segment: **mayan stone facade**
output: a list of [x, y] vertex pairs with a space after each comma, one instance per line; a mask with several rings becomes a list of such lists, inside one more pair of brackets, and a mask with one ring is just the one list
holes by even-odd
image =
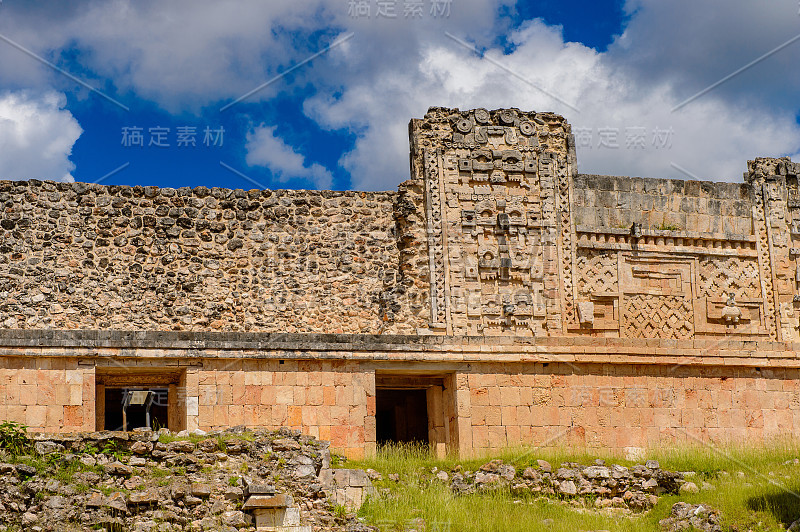
[[454, 449], [467, 454], [509, 445], [581, 445], [632, 451], [666, 442], [749, 441], [800, 435], [800, 215], [799, 162], [762, 158], [748, 162], [743, 184], [578, 175], [573, 136], [565, 118], [549, 113], [431, 108], [424, 118], [410, 121], [411, 177], [394, 192], [375, 193], [164, 188], [0, 181], [0, 417], [24, 422], [37, 431], [70, 431], [112, 428], [119, 389], [166, 389], [165, 422], [173, 429], [212, 429], [235, 425], [300, 428], [355, 456], [374, 451], [378, 441], [412, 438], [420, 423], [427, 440], [441, 453]]

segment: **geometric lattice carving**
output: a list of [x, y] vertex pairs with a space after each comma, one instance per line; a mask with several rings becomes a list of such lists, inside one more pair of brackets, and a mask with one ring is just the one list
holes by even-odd
[[762, 297], [759, 276], [758, 263], [755, 258], [733, 257], [711, 257], [705, 256], [699, 260], [699, 278], [698, 297], [727, 298], [732, 292], [737, 300], [748, 299], [758, 299]]
[[427, 204], [428, 208], [427, 219], [428, 225], [427, 229], [428, 237], [432, 322], [433, 327], [444, 327], [446, 323], [446, 295], [444, 278], [445, 274], [442, 213], [442, 194], [437, 162], [438, 154], [436, 150], [424, 149], [424, 177], [426, 181]]
[[624, 298], [624, 336], [630, 338], [656, 338], [679, 339], [691, 338], [693, 334], [692, 306], [688, 297], [669, 295], [633, 294]]
[[571, 201], [571, 181], [565, 158], [559, 156], [556, 160], [557, 168], [558, 203], [561, 238], [559, 249], [561, 257], [561, 266], [563, 297], [562, 318], [566, 327], [573, 326], [578, 323], [577, 312], [575, 305], [573, 290], [574, 282], [573, 269], [573, 234], [570, 209]]
[[754, 199], [753, 218], [754, 231], [756, 238], [756, 246], [760, 258], [759, 267], [760, 277], [763, 283], [763, 291], [765, 298], [765, 316], [768, 331], [772, 340], [778, 340], [778, 329], [776, 320], [775, 297], [770, 259], [768, 229], [764, 204], [763, 187], [754, 185], [753, 190]]
[[576, 258], [578, 288], [579, 294], [585, 296], [594, 293], [601, 293], [618, 292], [618, 260], [616, 252], [590, 249], [580, 249]]

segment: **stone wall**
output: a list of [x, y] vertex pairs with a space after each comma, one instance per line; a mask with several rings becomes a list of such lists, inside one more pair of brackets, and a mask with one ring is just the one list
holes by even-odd
[[651, 448], [659, 445], [688, 444], [710, 441], [759, 442], [800, 432], [800, 369], [742, 368], [710, 368], [614, 364], [595, 365], [552, 363], [548, 364], [502, 365], [487, 365], [474, 368], [469, 374], [472, 446], [474, 450], [494, 449], [531, 442], [548, 442], [555, 445], [624, 450]]
[[400, 309], [391, 299], [398, 281], [398, 250], [395, 240], [395, 193], [232, 190], [200, 187], [179, 189], [54, 183], [33, 181], [0, 181], [0, 322], [5, 328], [147, 330], [199, 330], [374, 333], [382, 331]]
[[429, 440], [440, 454], [458, 450], [465, 456], [520, 443], [554, 447], [569, 445], [623, 452], [675, 442], [763, 441], [800, 433], [800, 366], [797, 343], [729, 340], [718, 342], [692, 340], [551, 338], [335, 335], [240, 333], [55, 331], [1, 331], [0, 358], [6, 368], [0, 374], [0, 417], [20, 421], [39, 431], [64, 432], [105, 428], [94, 407], [103, 403], [103, 387], [150, 387], [176, 383], [170, 389], [174, 428], [211, 430], [240, 425], [256, 428], [290, 427], [332, 442], [334, 448], [356, 458], [373, 452], [377, 441], [376, 396], [383, 389], [426, 388]]
[[571, 126], [557, 114], [503, 110], [431, 108], [423, 118], [410, 121], [411, 176], [395, 193], [280, 191], [103, 186], [41, 182], [0, 182], [0, 325], [10, 329], [67, 329], [298, 332], [512, 336], [589, 336], [649, 338], [737, 337], [778, 340], [800, 340], [799, 244], [800, 238], [800, 164], [784, 159], [751, 160], [741, 184], [587, 175], [578, 175]]
[[745, 183], [721, 183], [672, 179], [637, 178], [579, 174], [574, 181], [574, 218], [576, 227], [597, 227], [629, 229], [633, 223], [641, 224], [643, 229], [656, 230], [668, 228], [674, 232], [693, 232], [699, 234], [753, 235], [751, 208], [752, 200], [751, 188]]
[[50, 359], [36, 358], [34, 351], [22, 358], [0, 358], [0, 420], [11, 419], [25, 424], [35, 431], [77, 431], [94, 430], [95, 420], [94, 400], [95, 394], [94, 368], [80, 365], [77, 360], [68, 358]]
[[234, 425], [296, 428], [326, 440], [353, 457], [374, 451], [377, 441], [376, 402], [383, 390], [424, 389], [429, 440], [439, 454], [457, 450], [467, 454], [523, 442], [541, 445], [568, 443], [621, 450], [673, 441], [763, 439], [800, 433], [800, 358], [800, 165], [786, 158], [749, 160], [742, 184], [578, 175], [571, 127], [562, 117], [548, 113], [433, 108], [410, 124], [411, 177], [394, 193], [171, 189], [0, 181], [0, 415], [48, 432], [104, 428], [106, 393], [123, 387], [168, 388], [169, 429], [209, 430]]
[[191, 373], [186, 391], [187, 397], [198, 396], [197, 420], [189, 424], [189, 429], [218, 430], [233, 426], [263, 427], [273, 431], [285, 426], [300, 429], [305, 433], [323, 440], [335, 442], [334, 446], [351, 455], [375, 451], [375, 383], [374, 372], [353, 362], [309, 360], [230, 360], [207, 364], [200, 370]]

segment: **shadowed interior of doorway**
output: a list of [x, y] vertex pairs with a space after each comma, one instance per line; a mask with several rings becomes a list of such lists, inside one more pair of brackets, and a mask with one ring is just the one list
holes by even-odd
[[392, 442], [401, 443], [429, 443], [426, 389], [376, 389], [376, 415], [377, 443], [381, 445]]
[[[179, 431], [186, 428], [186, 412], [185, 371], [180, 369], [166, 368], [144, 368], [117, 366], [109, 367], [97, 367], [96, 372], [95, 398], [96, 402], [96, 430], [130, 430], [146, 426], [149, 409], [149, 424], [151, 429], [168, 428], [173, 431]], [[123, 401], [125, 394], [132, 391], [151, 392], [152, 400], [148, 402], [149, 408], [136, 401], [129, 401], [126, 407]], [[123, 409], [124, 405], [126, 409], [125, 422], [123, 420]]]
[[377, 373], [376, 378], [376, 399], [375, 416], [376, 438], [378, 445], [384, 445], [388, 443], [417, 443], [428, 444], [437, 455], [443, 457], [449, 452], [458, 450], [458, 431], [456, 419], [453, 374], [391, 374]]

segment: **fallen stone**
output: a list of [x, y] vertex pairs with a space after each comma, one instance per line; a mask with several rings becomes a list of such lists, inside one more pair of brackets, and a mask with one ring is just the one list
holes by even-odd
[[126, 499], [125, 495], [121, 492], [114, 492], [109, 495], [104, 502], [104, 506], [111, 508], [124, 513], [127, 513], [127, 506]]
[[66, 508], [69, 502], [65, 497], [58, 495], [50, 497], [45, 501], [43, 506], [50, 509], [62, 509]]
[[56, 452], [63, 452], [65, 449], [63, 445], [50, 441], [39, 441], [34, 444], [34, 448], [37, 453], [41, 455], [47, 455]]
[[212, 453], [217, 451], [219, 447], [217, 439], [212, 438], [208, 438], [210, 439], [205, 439], [198, 442], [197, 447], [200, 450], [207, 453]]
[[35, 475], [37, 471], [35, 467], [25, 464], [16, 464], [14, 467], [15, 471], [21, 476], [29, 477]]
[[674, 504], [671, 510], [670, 515], [667, 519], [662, 519], [658, 524], [667, 532], [675, 532], [687, 530], [697, 530], [703, 532], [722, 532], [717, 511], [703, 505], [694, 505], [683, 502], [679, 502]]
[[584, 469], [583, 473], [587, 478], [592, 479], [606, 479], [611, 478], [611, 472], [609, 468], [602, 466], [591, 466]]
[[274, 485], [270, 484], [248, 483], [245, 488], [245, 496], [254, 495], [274, 495], [276, 490]]
[[138, 455], [143, 455], [147, 454], [152, 451], [152, 444], [147, 442], [140, 441], [136, 441], [130, 446], [130, 451]]
[[272, 495], [274, 496], [262, 495], [251, 495], [247, 500], [241, 508], [245, 510], [263, 508], [286, 508], [293, 505], [293, 498], [287, 494]]
[[250, 524], [251, 520], [250, 516], [241, 511], [227, 511], [222, 514], [221, 518], [223, 524], [229, 526], [237, 528], [248, 526]]
[[104, 470], [107, 474], [115, 476], [129, 477], [134, 473], [131, 467], [122, 463], [117, 461], [118, 462], [113, 462], [104, 466]]
[[140, 491], [134, 492], [129, 495], [128, 502], [135, 505], [143, 505], [156, 504], [162, 499], [157, 489], [151, 488], [144, 491]]
[[572, 496], [577, 495], [577, 488], [575, 484], [572, 480], [565, 480], [559, 484], [559, 492], [564, 495]]
[[192, 453], [195, 449], [195, 444], [188, 440], [177, 440], [167, 444], [167, 451], [175, 453]]
[[525, 479], [537, 481], [541, 478], [540, 474], [534, 469], [531, 467], [527, 467], [523, 472], [522, 477]]
[[202, 483], [196, 483], [191, 485], [191, 494], [196, 497], [206, 498], [210, 497], [212, 490], [210, 485]]
[[301, 445], [293, 439], [287, 438], [283, 438], [281, 439], [277, 439], [272, 441], [272, 447], [274, 451], [296, 451], [301, 449]]
[[88, 507], [98, 508], [104, 506], [105, 502], [105, 498], [102, 493], [98, 492], [92, 492], [86, 501], [85, 505]]

